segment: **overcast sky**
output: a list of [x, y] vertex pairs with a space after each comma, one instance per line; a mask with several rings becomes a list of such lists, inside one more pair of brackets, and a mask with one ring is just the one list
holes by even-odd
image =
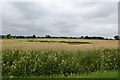
[[10, 34], [17, 35], [32, 35], [34, 34], [40, 36], [44, 36], [48, 34], [52, 36], [95, 36], [101, 36], [111, 38], [113, 38], [114, 35], [118, 34], [118, 5], [117, 7], [118, 3], [116, 2], [80, 2], [68, 0], [60, 1], [62, 0], [56, 1], [55, 0], [47, 1], [42, 0], [39, 2], [11, 2], [5, 3], [3, 4], [2, 23], [2, 33], [5, 34], [12, 33]]

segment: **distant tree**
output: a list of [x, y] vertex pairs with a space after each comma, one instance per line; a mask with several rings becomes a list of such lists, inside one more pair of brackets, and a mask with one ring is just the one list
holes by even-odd
[[5, 35], [2, 35], [3, 40], [5, 37]]
[[104, 37], [96, 37], [96, 39], [99, 39], [104, 40]]
[[109, 40], [113, 40], [111, 37]]
[[11, 34], [7, 34], [6, 37], [6, 38], [10, 39], [8, 38], [12, 38]]
[[84, 36], [81, 36], [81, 39], [84, 39]]
[[2, 35], [0, 35], [0, 38], [2, 38]]
[[120, 40], [120, 36], [116, 35], [115, 37], [114, 35], [115, 40]]
[[47, 38], [51, 38], [51, 36], [49, 35], [44, 36]]
[[33, 35], [33, 38], [36, 38], [36, 35]]
[[86, 36], [85, 35], [85, 39], [88, 39], [90, 37]]
[[105, 38], [105, 40], [110, 40], [107, 38]]
[[12, 36], [12, 38], [16, 38], [16, 36]]

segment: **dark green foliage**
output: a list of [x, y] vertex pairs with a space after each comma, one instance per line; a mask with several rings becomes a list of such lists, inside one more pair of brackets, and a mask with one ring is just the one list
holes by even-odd
[[120, 36], [116, 35], [115, 37], [114, 35], [115, 40], [120, 40]]
[[111, 71], [118, 70], [118, 50], [116, 49], [102, 49], [100, 50], [95, 50], [87, 52], [88, 51], [80, 51], [75, 53], [64, 51], [45, 51], [47, 52], [39, 51], [31, 50], [31, 51], [13, 50], [3, 50], [2, 53], [2, 62], [3, 60], [2, 67], [2, 75], [5, 76], [23, 77], [32, 76], [53, 75], [62, 75], [66, 76], [76, 74], [80, 74], [94, 72], [99, 70], [106, 71], [106, 70]]
[[[110, 38], [106, 38], [99, 36], [84, 36], [78, 37], [74, 37], [70, 36], [72, 37], [64, 36], [55, 36], [47, 35], [43, 37], [41, 36], [31, 35], [33, 36], [27, 36], [19, 35], [21, 36], [8, 34], [6, 35], [0, 35], [0, 38], [4, 39], [8, 38], [6, 39], [12, 39], [10, 38], [17, 39], [24, 39], [24, 38], [28, 39], [35, 38], [33, 39], [38, 38], [49, 38], [62, 39], [90, 39], [103, 40], [114, 40]], [[114, 39], [119, 40], [120, 38], [120, 36], [117, 35], [113, 37], [116, 38]]]
[[11, 34], [7, 34], [6, 37], [6, 38], [10, 39], [8, 38], [12, 38]]

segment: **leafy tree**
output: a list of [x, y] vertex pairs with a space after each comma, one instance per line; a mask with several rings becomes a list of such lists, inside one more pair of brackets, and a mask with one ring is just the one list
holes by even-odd
[[36, 38], [36, 35], [33, 35], [33, 38]]
[[114, 35], [115, 40], [120, 40], [120, 36], [116, 35], [115, 37]]
[[84, 39], [84, 36], [81, 36], [81, 39]]
[[47, 38], [51, 38], [51, 36], [49, 35], [44, 36]]
[[11, 34], [7, 34], [6, 37], [6, 38], [10, 39], [8, 38], [12, 38]]
[[86, 36], [85, 35], [85, 39], [88, 39], [90, 37]]

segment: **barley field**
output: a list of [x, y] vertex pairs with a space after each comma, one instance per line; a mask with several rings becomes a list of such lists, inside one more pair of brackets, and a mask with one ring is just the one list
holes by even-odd
[[[118, 77], [117, 72], [118, 74], [118, 62], [119, 64], [118, 55], [119, 55], [118, 52], [119, 51], [118, 46], [118, 41], [116, 40], [98, 40], [70, 39], [3, 39], [2, 42], [2, 62], [3, 60], [2, 67], [2, 72], [3, 78], [116, 78]], [[99, 74], [103, 74], [102, 76]]]
[[[52, 42], [54, 43], [40, 42], [36, 42], [32, 41], [34, 42], [30, 42], [29, 43], [28, 39], [9, 39], [5, 39], [3, 40], [2, 41], [2, 48], [5, 49], [5, 48], [12, 49], [18, 49], [16, 48], [20, 49], [29, 50], [33, 49], [46, 50], [66, 50], [70, 51], [79, 50], [89, 50], [94, 49], [98, 49], [102, 48], [100, 49], [107, 48], [118, 48], [118, 41], [116, 40], [94, 40], [78, 39], [34, 39], [33, 40], [44, 41], [65, 41], [74, 42], [72, 41], [77, 42], [88, 42], [92, 44], [70, 44], [72, 45], [65, 43], [58, 43]], [[32, 39], [29, 39], [29, 40], [32, 40]]]

